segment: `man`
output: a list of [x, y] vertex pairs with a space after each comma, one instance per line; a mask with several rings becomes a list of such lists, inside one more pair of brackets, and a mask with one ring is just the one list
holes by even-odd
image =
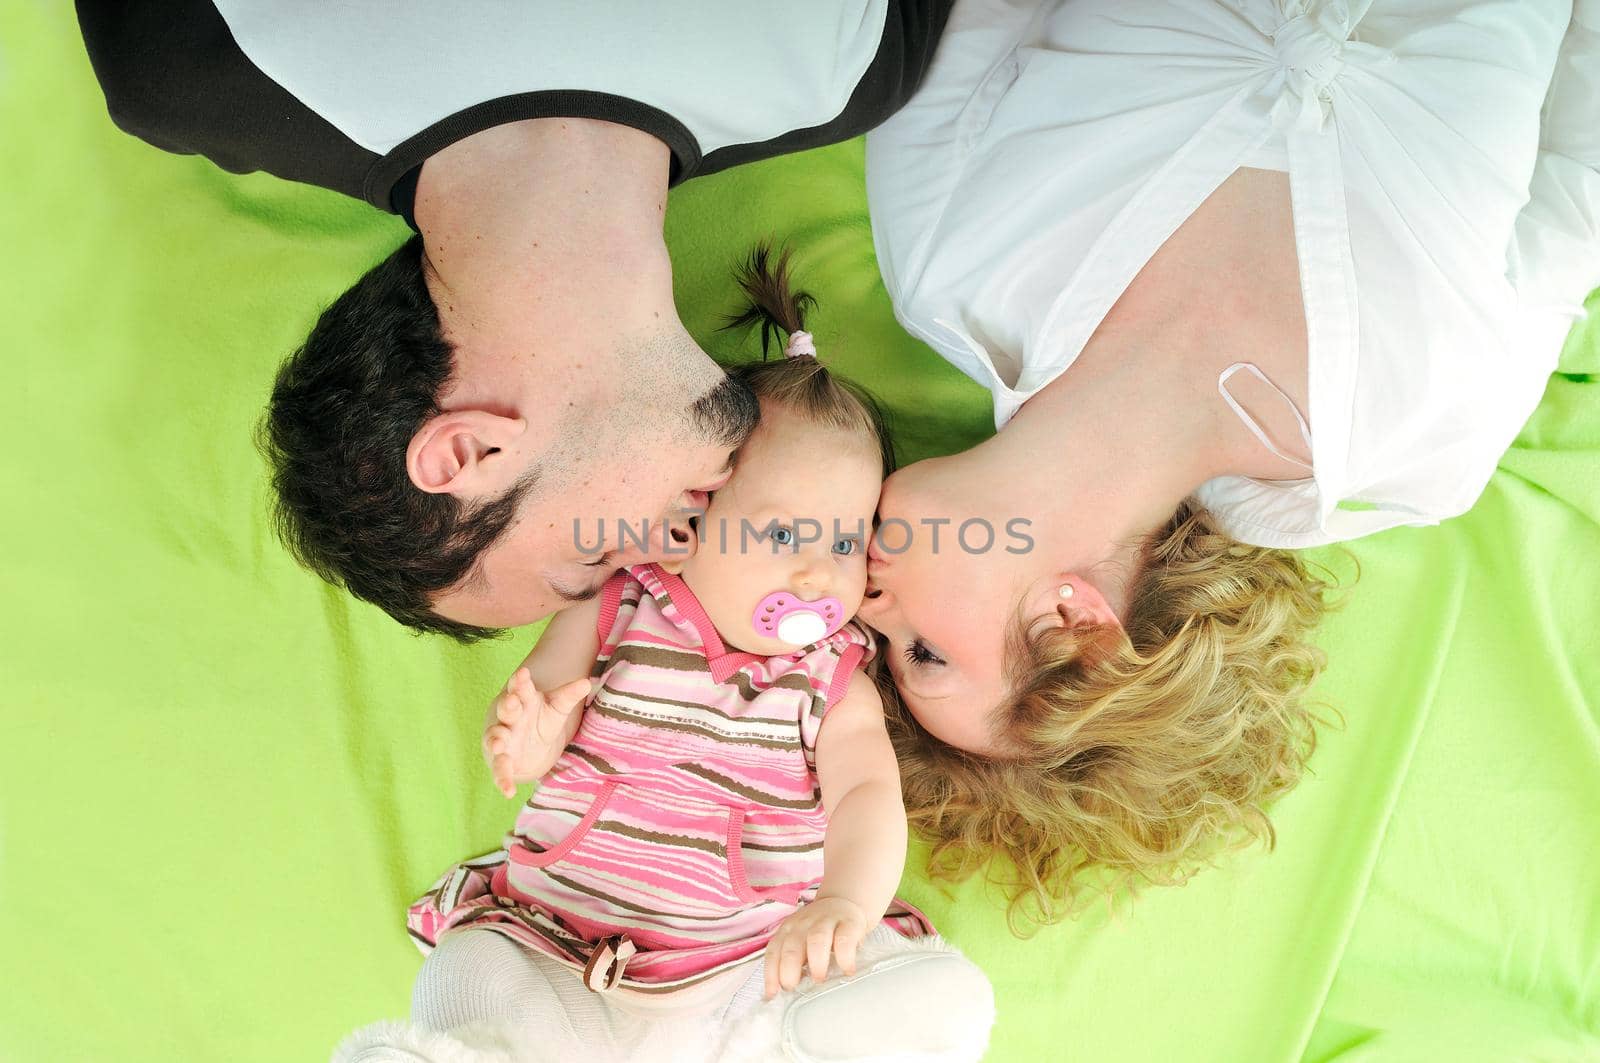
[[[757, 423], [757, 405], [690, 338], [674, 307], [661, 219], [670, 185], [733, 165], [847, 139], [875, 125], [908, 99], [929, 63], [952, 0], [733, 0], [424, 4], [353, 0], [184, 0], [160, 4], [78, 0], [79, 23], [114, 121], [165, 151], [202, 154], [234, 173], [256, 170], [337, 190], [404, 217], [417, 233], [336, 300], [280, 370], [261, 434], [273, 471], [279, 533], [299, 561], [410, 626], [472, 640], [595, 595], [613, 568], [691, 549], [685, 517], [725, 480], [734, 451]], [[618, 521], [650, 536], [618, 541]]]

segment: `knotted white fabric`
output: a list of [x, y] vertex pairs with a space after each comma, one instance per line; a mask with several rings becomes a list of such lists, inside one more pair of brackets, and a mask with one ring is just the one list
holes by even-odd
[[1285, 72], [1285, 82], [1270, 111], [1275, 128], [1320, 131], [1330, 113], [1332, 86], [1351, 59], [1361, 58], [1374, 66], [1394, 61], [1392, 53], [1385, 49], [1349, 38], [1354, 23], [1346, 3], [1333, 2], [1290, 5], [1291, 9], [1300, 8], [1271, 35], [1274, 51]]

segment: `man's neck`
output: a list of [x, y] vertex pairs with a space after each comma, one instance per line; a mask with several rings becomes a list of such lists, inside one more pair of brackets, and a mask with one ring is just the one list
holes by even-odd
[[[671, 271], [662, 233], [671, 153], [659, 139], [628, 127], [581, 119], [539, 119], [500, 125], [463, 140], [427, 160], [419, 178], [414, 211], [424, 241], [430, 284], [446, 331], [457, 344], [460, 376], [470, 378], [482, 367], [498, 377], [497, 364], [532, 353], [576, 369], [593, 355], [584, 338], [608, 339], [610, 333], [644, 329], [672, 319]], [[561, 364], [545, 365], [546, 372], [562, 372]]]

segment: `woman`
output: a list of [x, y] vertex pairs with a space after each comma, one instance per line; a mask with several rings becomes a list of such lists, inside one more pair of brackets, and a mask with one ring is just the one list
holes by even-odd
[[[1321, 587], [1290, 550], [1443, 519], [1469, 509], [1538, 398], [1581, 301], [1600, 276], [1600, 1], [1313, 2], [1305, 0], [1070, 0], [1031, 7], [999, 0], [962, 0], [917, 97], [868, 140], [868, 190], [881, 269], [903, 325], [993, 392], [998, 435], [965, 453], [912, 464], [885, 484], [872, 569], [876, 596], [860, 614], [891, 642], [895, 683], [911, 716], [901, 750], [912, 815], [960, 870], [995, 852], [1011, 857], [1021, 876], [1015, 896], [1050, 906], [1088, 865], [1149, 878], [1179, 873], [1239, 825], [1265, 835], [1264, 803], [1294, 784], [1315, 735], [1300, 696], [1320, 665], [1306, 638], [1322, 612]], [[1032, 543], [1024, 550], [985, 543], [982, 531], [1022, 520]]]

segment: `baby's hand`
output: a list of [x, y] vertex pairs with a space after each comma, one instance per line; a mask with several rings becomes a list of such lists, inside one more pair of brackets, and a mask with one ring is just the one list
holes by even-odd
[[553, 767], [575, 730], [576, 714], [590, 692], [590, 681], [586, 678], [575, 680], [545, 694], [534, 688], [528, 668], [519, 668], [490, 707], [490, 720], [482, 740], [484, 755], [490, 766], [495, 785], [507, 797], [514, 797], [517, 784], [540, 778]]
[[842, 897], [828, 897], [812, 901], [784, 920], [769, 943], [765, 953], [765, 995], [769, 1000], [780, 990], [793, 989], [799, 984], [803, 967], [808, 968], [814, 982], [820, 983], [827, 977], [831, 954], [847, 976], [855, 973], [857, 947], [869, 929], [866, 915], [857, 904]]

